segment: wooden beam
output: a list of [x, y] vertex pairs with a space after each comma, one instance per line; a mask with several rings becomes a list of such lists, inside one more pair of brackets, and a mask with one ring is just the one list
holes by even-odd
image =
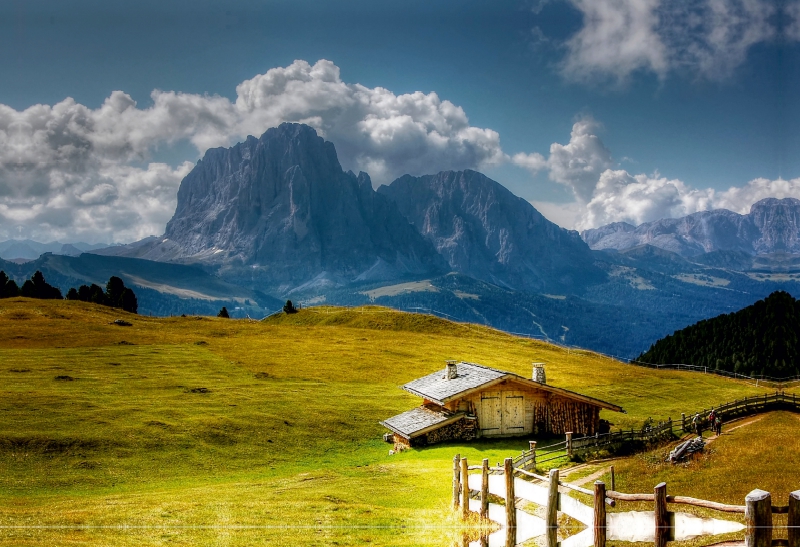
[[606, 513], [605, 500], [606, 494], [605, 483], [597, 480], [594, 484], [594, 514], [593, 533], [594, 547], [605, 547], [606, 543]]
[[558, 520], [559, 498], [559, 492], [558, 488], [559, 482], [559, 469], [551, 469], [549, 472], [548, 494], [546, 512], [546, 524], [547, 528], [546, 537], [546, 547], [557, 547]]
[[506, 511], [506, 521], [507, 535], [506, 540], [507, 546], [512, 546], [516, 545], [516, 514], [514, 484], [513, 458], [506, 458], [504, 462], [504, 471], [506, 491], [506, 503], [505, 507]]
[[667, 484], [663, 482], [657, 485], [654, 489], [655, 515], [655, 547], [666, 547], [671, 535], [670, 533], [671, 529], [667, 505]]
[[772, 524], [771, 501], [770, 493], [759, 489], [755, 489], [748, 494], [745, 499], [745, 521], [747, 526], [745, 540], [746, 547], [771, 547], [772, 543]]
[[789, 493], [789, 504], [787, 524], [788, 528], [788, 547], [800, 547], [800, 490]]
[[489, 460], [485, 458], [482, 463], [482, 473], [481, 496], [481, 502], [480, 515], [482, 519], [487, 519], [488, 515], [489, 499], [488, 501], [489, 487]]
[[454, 456], [453, 463], [453, 508], [458, 509], [460, 501], [460, 455], [458, 454]]
[[462, 514], [462, 518], [465, 519], [468, 517], [470, 511], [469, 506], [469, 492], [470, 494], [468, 471], [468, 462], [466, 457], [462, 458], [460, 463], [461, 469], [461, 488], [462, 486], [461, 494]]

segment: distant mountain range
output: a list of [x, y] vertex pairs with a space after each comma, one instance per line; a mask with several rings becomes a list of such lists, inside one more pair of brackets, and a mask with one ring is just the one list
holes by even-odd
[[635, 226], [622, 222], [615, 223], [582, 232], [581, 236], [593, 250], [611, 249], [621, 251], [641, 245], [652, 245], [688, 258], [719, 251], [727, 251], [749, 255], [790, 254], [800, 254], [800, 200], [792, 198], [779, 199], [768, 198], [755, 203], [747, 215], [742, 215], [723, 209], [699, 212], [678, 219], [663, 219]]
[[176, 210], [163, 236], [93, 251], [73, 259], [44, 255], [41, 266], [51, 268], [54, 281], [97, 277], [119, 269], [126, 284], [153, 296], [140, 302], [140, 310], [175, 313], [184, 301], [187, 310], [209, 310], [227, 299], [254, 315], [288, 298], [305, 305], [320, 303], [355, 305], [371, 303], [438, 314], [457, 320], [475, 322], [564, 344], [581, 346], [624, 357], [635, 357], [657, 339], [699, 320], [740, 309], [778, 289], [800, 295], [800, 247], [796, 222], [800, 201], [768, 199], [755, 204], [749, 215], [712, 211], [635, 227], [620, 223], [578, 234], [549, 222], [528, 202], [512, 194], [500, 184], [475, 171], [447, 171], [419, 177], [406, 175], [375, 191], [367, 174], [342, 171], [333, 145], [302, 124], [285, 124], [231, 147], [210, 149], [181, 183]]
[[23, 240], [12, 240], [14, 239], [0, 242], [0, 259], [9, 260], [19, 259], [34, 260], [44, 253], [50, 252], [51, 253], [69, 256], [77, 256], [84, 252], [95, 250], [107, 247], [109, 246], [105, 244], [89, 244], [81, 242], [67, 243], [61, 243], [57, 241], [46, 243], [40, 243], [29, 239]]

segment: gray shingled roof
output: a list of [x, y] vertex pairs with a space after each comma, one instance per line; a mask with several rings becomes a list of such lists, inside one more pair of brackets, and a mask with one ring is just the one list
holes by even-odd
[[441, 404], [447, 399], [462, 392], [473, 389], [506, 376], [511, 373], [472, 363], [461, 362], [457, 365], [457, 377], [452, 379], [446, 379], [446, 369], [441, 370], [434, 373], [412, 381], [401, 387], [411, 393]]
[[619, 412], [625, 412], [621, 407], [598, 399], [546, 384], [540, 384], [511, 372], [499, 370], [474, 363], [461, 362], [457, 365], [457, 377], [452, 379], [446, 379], [446, 368], [434, 373], [412, 381], [401, 388], [415, 395], [442, 405], [460, 394], [483, 386], [504, 378], [509, 378], [522, 383], [535, 386], [539, 389], [571, 398], [582, 400], [588, 403]]
[[387, 419], [379, 423], [385, 427], [408, 438], [414, 436], [433, 426], [441, 426], [448, 422], [455, 421], [463, 416], [463, 412], [452, 413], [442, 409], [437, 409], [424, 406], [420, 406], [411, 410]]

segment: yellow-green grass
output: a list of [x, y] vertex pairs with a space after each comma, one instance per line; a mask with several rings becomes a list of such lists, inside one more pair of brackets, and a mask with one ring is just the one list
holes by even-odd
[[[546, 361], [549, 383], [622, 405], [628, 414], [602, 413], [619, 427], [638, 427], [647, 416], [658, 420], [763, 390], [711, 375], [642, 369], [587, 352], [571, 352], [542, 342], [513, 337], [494, 330], [378, 308], [356, 311], [322, 307], [262, 322], [208, 318], [149, 318], [79, 302], [0, 299], [0, 526], [66, 526], [58, 529], [0, 528], [1, 544], [254, 545], [294, 538], [306, 544], [357, 544], [440, 545], [454, 532], [444, 525], [456, 524], [449, 510], [452, 457], [457, 451], [476, 463], [484, 456], [494, 463], [527, 447], [527, 439], [445, 444], [390, 456], [378, 421], [418, 405], [420, 400], [398, 389], [403, 383], [441, 368], [448, 357], [468, 360], [529, 375], [531, 361]], [[267, 526], [263, 529], [185, 529], [180, 526]], [[93, 527], [126, 525], [145, 527], [119, 531]], [[134, 323], [129, 328], [111, 324], [117, 317]]]
[[[800, 476], [796, 471], [800, 466], [800, 415], [782, 411], [743, 418], [726, 425], [721, 436], [713, 439], [702, 452], [679, 464], [671, 464], [666, 461], [667, 455], [676, 443], [614, 461], [616, 490], [629, 493], [651, 493], [656, 484], [666, 482], [668, 494], [692, 497], [734, 505], [745, 505], [745, 495], [757, 488], [771, 493], [773, 506], [787, 505], [789, 492], [800, 489]], [[670, 505], [670, 510], [692, 513], [706, 517], [743, 522], [743, 515], [703, 509], [685, 505]], [[619, 502], [613, 511], [653, 510], [653, 503], [639, 503]], [[704, 537], [685, 543], [689, 545], [703, 545], [726, 539], [742, 538], [740, 533], [721, 537]], [[785, 515], [774, 515], [774, 525], [779, 528], [786, 525]], [[597, 478], [610, 484], [610, 472]], [[786, 537], [786, 532], [775, 530], [775, 537]], [[611, 462], [602, 465], [608, 468]]]

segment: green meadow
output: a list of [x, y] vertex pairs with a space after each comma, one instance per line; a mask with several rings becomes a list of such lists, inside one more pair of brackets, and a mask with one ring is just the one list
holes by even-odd
[[[571, 351], [538, 341], [515, 337], [491, 329], [375, 307], [357, 311], [322, 306], [260, 322], [202, 317], [150, 318], [81, 302], [14, 299], [0, 301], [0, 545], [264, 545], [291, 542], [306, 545], [451, 545], [461, 526], [450, 510], [452, 456], [457, 452], [476, 462], [485, 457], [496, 463], [527, 448], [527, 439], [439, 445], [390, 455], [378, 421], [418, 405], [420, 400], [398, 388], [406, 382], [442, 368], [445, 359], [462, 359], [529, 375], [532, 361], [545, 361], [548, 383], [621, 405], [627, 413], [601, 413], [617, 427], [638, 428], [648, 418], [662, 420], [728, 400], [764, 393], [761, 388], [715, 376], [638, 368], [586, 351]], [[634, 457], [620, 486], [651, 491], [649, 483], [671, 473]], [[114, 319], [125, 319], [133, 326], [114, 326]], [[732, 457], [725, 474], [737, 466]], [[755, 455], [745, 464], [758, 466]]]

